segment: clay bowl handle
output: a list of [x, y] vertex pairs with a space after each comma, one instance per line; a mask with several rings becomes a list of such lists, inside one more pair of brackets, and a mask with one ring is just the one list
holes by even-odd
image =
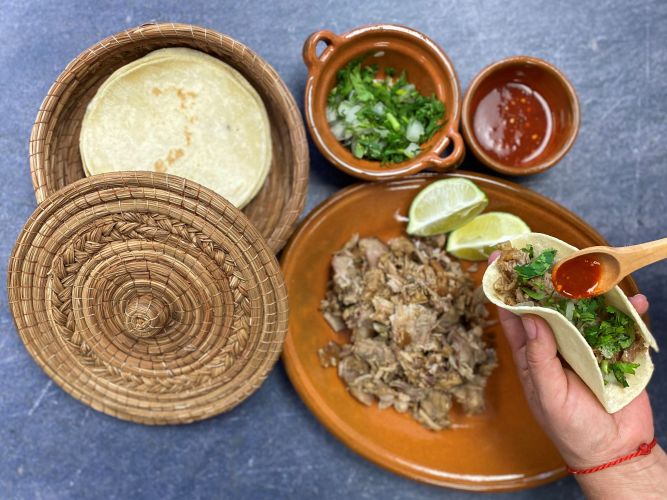
[[465, 148], [463, 138], [457, 130], [450, 128], [446, 136], [453, 142], [453, 150], [449, 155], [443, 158], [440, 154], [444, 148], [438, 147], [428, 156], [425, 159], [425, 168], [430, 168], [439, 171], [446, 171], [455, 169], [462, 163], [465, 153]]
[[[331, 31], [327, 30], [321, 30], [311, 34], [306, 40], [304, 44], [302, 53], [304, 62], [310, 72], [317, 72], [322, 62], [321, 57], [325, 52], [333, 50], [341, 44], [343, 39]], [[319, 57], [317, 54], [317, 46], [320, 42], [324, 42], [327, 46]]]

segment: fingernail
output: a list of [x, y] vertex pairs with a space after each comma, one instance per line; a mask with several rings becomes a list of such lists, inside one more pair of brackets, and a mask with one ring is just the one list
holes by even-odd
[[523, 317], [521, 318], [528, 340], [535, 340], [537, 337], [537, 326], [535, 322], [532, 318], [528, 317]]
[[490, 264], [493, 262], [500, 256], [501, 252], [497, 250], [496, 250], [492, 252], [488, 258], [488, 263]]

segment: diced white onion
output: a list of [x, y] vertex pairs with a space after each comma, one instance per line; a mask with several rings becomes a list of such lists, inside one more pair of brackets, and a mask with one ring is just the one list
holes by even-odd
[[348, 111], [353, 105], [350, 101], [346, 100], [340, 103], [337, 110], [339, 115], [343, 117], [345, 117], [346, 116]]
[[413, 157], [420, 152], [420, 148], [418, 144], [411, 142], [408, 147], [405, 148], [403, 152], [407, 157], [411, 158]]
[[377, 115], [382, 116], [385, 114], [385, 107], [383, 103], [381, 102], [377, 102], [373, 108], [373, 110]]
[[567, 301], [565, 313], [566, 318], [570, 321], [572, 321], [575, 307], [574, 302], [570, 300], [571, 301]]
[[331, 106], [327, 106], [326, 111], [326, 117], [327, 121], [331, 124], [337, 120], [337, 113], [335, 109]]
[[338, 141], [340, 141], [344, 139], [346, 130], [344, 122], [336, 121], [331, 124], [331, 130], [334, 135]]
[[421, 122], [415, 120], [411, 120], [408, 124], [406, 132], [406, 137], [409, 141], [414, 142], [419, 142], [420, 137], [424, 134], [424, 127]]
[[[354, 105], [350, 106], [348, 103], [348, 106], [344, 107], [342, 113], [344, 116], [345, 121], [349, 123], [355, 125], [359, 123], [356, 117], [357, 112], [363, 107], [360, 105]], [[340, 106], [338, 111], [341, 112]], [[344, 104], [342, 102], [341, 106]]]

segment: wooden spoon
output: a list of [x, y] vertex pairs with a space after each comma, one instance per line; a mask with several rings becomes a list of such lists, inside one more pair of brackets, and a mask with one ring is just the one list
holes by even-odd
[[667, 237], [659, 240], [626, 247], [617, 247], [597, 246], [580, 250], [568, 257], [556, 263], [552, 272], [552, 280], [557, 291], [562, 295], [572, 298], [582, 298], [595, 296], [605, 293], [615, 286], [629, 274], [643, 267], [667, 258]]

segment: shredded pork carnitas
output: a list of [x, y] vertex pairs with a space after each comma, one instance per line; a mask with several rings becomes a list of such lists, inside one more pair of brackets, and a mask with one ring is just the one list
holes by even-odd
[[[519, 305], [534, 305], [532, 299], [526, 295], [519, 285], [518, 278], [515, 267], [519, 265], [524, 265], [528, 263], [530, 259], [528, 253], [513, 247], [508, 243], [502, 243], [497, 247], [501, 252], [497, 260], [497, 265], [500, 275], [494, 286], [495, 291], [502, 296], [505, 303], [512, 306]], [[549, 294], [553, 292], [553, 285], [550, 279], [541, 278], [541, 282]]]
[[423, 239], [395, 238], [386, 244], [376, 238], [361, 238], [354, 236], [332, 259], [332, 277], [326, 297], [321, 304], [322, 311], [329, 324], [337, 332], [347, 329], [351, 331], [350, 343], [341, 344], [330, 342], [318, 352], [323, 367], [335, 366], [351, 394], [364, 404], [369, 405], [376, 401], [381, 409], [392, 407], [401, 412], [408, 412], [428, 429], [439, 430], [450, 426], [449, 412], [454, 400], [460, 403], [466, 414], [480, 413], [485, 409], [484, 388], [488, 377], [497, 364], [494, 350], [485, 345], [482, 336], [487, 314], [481, 289], [476, 289], [470, 277], [455, 260], [449, 259], [444, 250], [444, 236]]

